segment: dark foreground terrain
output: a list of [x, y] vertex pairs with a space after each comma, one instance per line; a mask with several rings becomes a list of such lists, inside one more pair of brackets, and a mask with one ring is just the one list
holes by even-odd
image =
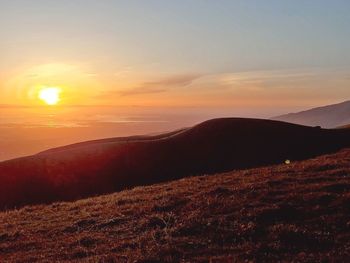
[[323, 154], [334, 152], [346, 147], [350, 147], [350, 129], [327, 130], [314, 127], [309, 127], [276, 121], [252, 119], [227, 118], [210, 120], [190, 128], [156, 136], [139, 136], [107, 139], [76, 144], [54, 149], [35, 155], [3, 162], [0, 162], [0, 210], [31, 204], [49, 203], [56, 201], [71, 200], [118, 191], [135, 186], [146, 185], [168, 181], [196, 175], [217, 173], [239, 169], [243, 169], [283, 163], [287, 159], [294, 161], [309, 158]]
[[320, 156], [314, 159], [256, 169], [236, 171], [214, 175], [193, 177], [156, 185], [136, 188], [113, 194], [67, 203], [56, 203], [49, 205], [28, 206], [21, 209], [0, 213], [0, 262], [32, 262], [39, 261], [48, 262], [63, 261], [103, 262], [241, 262], [246, 260], [256, 262], [275, 262], [279, 260], [299, 262], [350, 262], [350, 148], [331, 155]]

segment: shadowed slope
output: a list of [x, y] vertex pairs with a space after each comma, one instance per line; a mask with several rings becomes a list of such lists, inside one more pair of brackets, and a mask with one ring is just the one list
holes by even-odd
[[106, 140], [99, 143], [87, 143], [54, 150], [31, 156], [0, 163], [0, 208], [10, 207], [33, 203], [51, 202], [57, 200], [69, 200], [91, 195], [111, 192], [124, 189], [131, 186], [151, 184], [197, 174], [220, 172], [283, 162], [287, 159], [294, 160], [306, 158], [337, 150], [350, 144], [350, 130], [326, 130], [267, 120], [227, 118], [211, 120], [200, 124], [192, 128], [171, 135], [152, 139], [138, 140]]
[[204, 176], [188, 178], [167, 183], [143, 187], [138, 187], [131, 190], [69, 203], [56, 203], [51, 205], [29, 206], [19, 210], [0, 213], [0, 259], [5, 262], [61, 262], [65, 261], [86, 262], [249, 262], [349, 262], [350, 258], [350, 150], [344, 150], [339, 153], [301, 162], [293, 162], [289, 165], [283, 165]]
[[119, 137], [102, 139], [88, 141], [71, 144], [66, 146], [58, 147], [43, 151], [37, 154], [46, 154], [69, 150], [73, 149], [75, 150], [79, 148], [89, 147], [93, 146], [98, 145], [100, 146], [104, 144], [117, 143], [138, 142], [144, 141], [148, 141], [167, 138], [182, 132], [186, 130], [186, 128], [185, 128], [173, 131], [156, 135], [139, 135], [123, 137]]

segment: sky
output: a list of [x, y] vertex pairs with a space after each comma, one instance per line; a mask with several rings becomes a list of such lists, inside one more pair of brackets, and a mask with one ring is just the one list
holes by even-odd
[[[344, 101], [350, 99], [350, 1], [346, 0], [210, 0], [150, 0], [144, 1], [124, 0], [0, 0], [0, 113], [0, 123], [31, 124], [40, 122], [49, 126], [60, 121], [63, 125], [76, 124], [80, 121], [138, 121], [154, 120], [158, 123], [171, 120], [176, 115], [181, 117], [184, 125], [193, 114], [192, 122], [214, 117], [233, 116], [269, 117], [293, 111]], [[56, 87], [60, 89], [60, 100], [57, 105], [49, 106], [39, 99], [41, 90], [47, 87]]]
[[250, 0], [210, 1], [202, 0], [170, 1], [66, 0], [0, 0], [0, 72], [0, 104], [23, 105], [34, 105], [39, 103], [35, 92], [42, 86], [63, 86], [62, 105], [97, 105], [173, 107], [189, 107], [193, 106], [213, 108], [228, 107], [253, 108], [283, 108], [295, 108], [345, 100], [350, 97], [349, 81], [350, 57], [350, 5], [350, 1], [298, 0], [285, 1], [271, 0], [266, 1]]

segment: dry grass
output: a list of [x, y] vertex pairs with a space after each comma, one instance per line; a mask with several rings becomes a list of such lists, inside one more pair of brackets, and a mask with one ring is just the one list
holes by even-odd
[[136, 188], [114, 194], [96, 197], [69, 203], [55, 203], [50, 205], [28, 206], [21, 209], [0, 213], [0, 262], [33, 262], [37, 261], [48, 262], [80, 261], [89, 262], [237, 262], [245, 261], [272, 262], [280, 260], [291, 261], [316, 262], [321, 261], [350, 262], [350, 150], [344, 150], [336, 154], [323, 156], [311, 160], [284, 165], [205, 176], [194, 177], [157, 185]]

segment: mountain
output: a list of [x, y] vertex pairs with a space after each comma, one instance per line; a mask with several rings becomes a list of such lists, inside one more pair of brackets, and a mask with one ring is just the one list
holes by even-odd
[[322, 154], [336, 151], [342, 148], [350, 146], [350, 130], [346, 129], [327, 130], [268, 120], [231, 118], [210, 120], [190, 128], [163, 135], [108, 139], [76, 144], [54, 149], [31, 156], [0, 162], [0, 209], [4, 209], [26, 205], [52, 202], [62, 200], [72, 200], [84, 197], [118, 191], [135, 186], [163, 182], [194, 175], [207, 174], [279, 163], [283, 163], [287, 159], [291, 161], [305, 159]]
[[348, 125], [343, 125], [336, 128], [340, 129], [350, 129], [350, 124], [346, 124]]
[[296, 113], [291, 113], [283, 115], [271, 118], [273, 119], [302, 125], [311, 126], [320, 126], [324, 128], [335, 128], [341, 126], [350, 124], [350, 101], [346, 101], [341, 103], [315, 108], [308, 110]]
[[2, 262], [182, 262], [350, 262], [350, 148], [331, 155], [321, 156], [310, 160], [255, 169], [235, 171], [207, 176], [192, 177], [166, 183], [132, 189], [112, 194], [71, 202], [64, 202], [47, 205], [28, 206], [20, 209], [0, 213], [0, 257]]

